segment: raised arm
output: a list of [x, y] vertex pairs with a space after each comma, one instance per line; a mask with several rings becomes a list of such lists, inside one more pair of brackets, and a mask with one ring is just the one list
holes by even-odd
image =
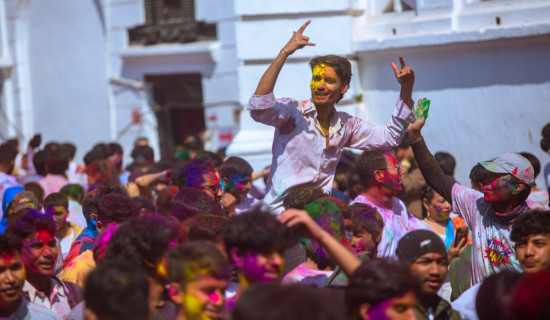
[[266, 95], [273, 92], [277, 78], [287, 58], [297, 50], [307, 46], [314, 46], [314, 43], [309, 42], [309, 37], [303, 35], [304, 31], [311, 21], [307, 20], [297, 31], [293, 31], [293, 35], [286, 45], [282, 49], [261, 78], [254, 95]]
[[414, 108], [414, 101], [412, 98], [413, 87], [414, 87], [415, 76], [414, 72], [410, 67], [406, 66], [405, 61], [401, 55], [399, 58], [401, 68], [399, 69], [395, 63], [391, 61], [391, 66], [395, 74], [396, 78], [398, 82], [401, 86], [400, 93], [400, 97], [411, 110]]
[[418, 166], [428, 185], [448, 201], [452, 204], [452, 188], [455, 182], [451, 177], [446, 176], [441, 168], [427, 147], [421, 134], [421, 130], [424, 125], [428, 115], [429, 107], [429, 101], [425, 99], [420, 99], [415, 112], [416, 121], [407, 128], [407, 129], [411, 146]]
[[306, 211], [294, 209], [288, 209], [278, 216], [279, 221], [289, 227], [301, 224], [303, 226], [304, 236], [317, 241], [343, 270], [345, 274], [349, 277], [362, 262], [357, 258], [344, 246], [327, 232], [320, 227], [309, 215]]

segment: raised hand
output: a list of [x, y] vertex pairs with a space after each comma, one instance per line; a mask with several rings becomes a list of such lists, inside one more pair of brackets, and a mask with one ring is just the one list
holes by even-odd
[[465, 249], [467, 244], [467, 238], [462, 238], [458, 244], [455, 243], [455, 241], [452, 241], [451, 245], [448, 250], [448, 258], [449, 264], [452, 259], [459, 257]]
[[402, 56], [399, 57], [400, 63], [400, 68], [393, 62], [390, 63], [393, 70], [396, 78], [398, 82], [401, 86], [401, 90], [400, 95], [401, 99], [412, 109], [414, 102], [412, 99], [412, 94], [415, 78], [414, 72], [411, 68], [407, 66]]
[[419, 99], [416, 108], [413, 108], [413, 112], [415, 116], [415, 121], [407, 127], [407, 131], [409, 135], [410, 142], [413, 143], [421, 139], [421, 130], [425, 124], [428, 115], [430, 104], [430, 100], [423, 98], [424, 99]]
[[296, 50], [301, 49], [306, 46], [315, 46], [315, 43], [309, 42], [309, 37], [302, 35], [307, 26], [310, 24], [311, 20], [307, 20], [297, 31], [293, 31], [293, 35], [286, 45], [283, 47], [282, 51], [287, 57], [294, 53]]

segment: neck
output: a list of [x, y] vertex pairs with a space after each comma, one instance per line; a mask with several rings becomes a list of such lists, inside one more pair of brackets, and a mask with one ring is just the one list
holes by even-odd
[[424, 294], [419, 301], [419, 303], [425, 307], [427, 309], [431, 307], [435, 308], [437, 304], [438, 299], [437, 298], [437, 294]]
[[40, 274], [28, 272], [26, 276], [26, 280], [37, 290], [42, 292], [49, 296], [50, 293], [52, 288], [50, 278], [50, 276], [48, 276]]
[[499, 213], [506, 213], [511, 211], [515, 208], [521, 204], [517, 199], [513, 199], [513, 200], [507, 202], [499, 203], [492, 203], [492, 206], [495, 211]]
[[316, 105], [317, 114], [317, 118], [320, 123], [330, 123], [330, 116], [334, 107], [335, 106], [328, 107], [324, 106], [320, 106]]
[[448, 222], [448, 219], [443, 221], [441, 221], [434, 219], [429, 213], [428, 216], [425, 218], [429, 221], [440, 225], [444, 227], [446, 227]]
[[379, 207], [382, 207], [387, 209], [391, 209], [393, 205], [393, 196], [388, 195], [380, 190], [380, 188], [376, 186], [371, 186], [364, 192], [361, 195], [365, 197], [374, 204]]
[[21, 303], [21, 298], [18, 299], [18, 300], [13, 303], [9, 305], [4, 304], [0, 304], [0, 317], [5, 318], [9, 318], [17, 309]]
[[70, 229], [68, 225], [69, 223], [67, 222], [65, 223], [64, 223], [60, 229], [56, 231], [55, 236], [56, 238], [61, 239], [65, 238], [68, 234]]

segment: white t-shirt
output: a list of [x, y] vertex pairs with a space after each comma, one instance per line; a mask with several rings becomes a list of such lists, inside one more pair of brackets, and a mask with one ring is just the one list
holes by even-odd
[[292, 270], [283, 277], [282, 283], [285, 284], [300, 283], [306, 285], [313, 285], [319, 288], [323, 287], [327, 280], [333, 273], [333, 271], [323, 271], [311, 269], [305, 266], [305, 264], [301, 264]]
[[63, 259], [65, 259], [69, 252], [74, 238], [74, 232], [73, 228], [68, 228], [68, 232], [67, 236], [61, 239], [58, 239], [61, 248], [61, 252], [63, 257]]

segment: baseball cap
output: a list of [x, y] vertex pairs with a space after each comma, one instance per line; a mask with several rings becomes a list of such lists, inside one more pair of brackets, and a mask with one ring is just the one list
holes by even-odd
[[491, 161], [480, 162], [481, 165], [486, 169], [491, 172], [498, 173], [506, 173], [510, 174], [524, 183], [530, 186], [534, 185], [534, 170], [530, 162], [524, 157], [516, 153], [508, 152], [501, 155]]

